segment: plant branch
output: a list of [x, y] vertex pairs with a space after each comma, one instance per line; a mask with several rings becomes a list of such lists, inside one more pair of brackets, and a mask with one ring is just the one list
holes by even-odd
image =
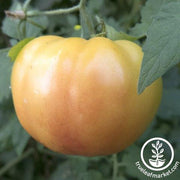
[[[13, 11], [15, 12], [7, 11], [6, 10], [6, 15], [13, 18], [22, 20], [26, 20], [31, 21], [27, 18], [32, 17], [44, 15], [48, 16], [53, 15], [59, 15], [72, 13], [78, 11], [80, 12], [81, 18], [86, 25], [88, 29], [91, 36], [95, 34], [94, 26], [90, 16], [86, 8], [86, 0], [80, 0], [79, 4], [75, 6], [68, 8], [52, 10], [45, 11], [31, 10], [27, 10], [28, 7], [31, 1], [32, 0], [26, 0], [23, 6], [23, 9], [19, 11]], [[32, 25], [35, 22], [31, 22]], [[37, 27], [37, 24], [36, 25]]]
[[81, 22], [82, 24], [83, 22], [84, 20], [84, 22], [87, 26], [88, 29], [91, 36], [94, 36], [95, 32], [93, 24], [91, 17], [88, 12], [86, 6], [86, 0], [81, 0], [79, 5], [80, 7], [79, 12], [80, 10]]
[[41, 25], [28, 18], [27, 17], [26, 21], [39, 28], [43, 30], [46, 28]]
[[118, 169], [118, 165], [117, 154], [113, 154], [112, 159], [113, 157], [113, 176], [112, 180], [116, 180], [117, 179]]
[[43, 11], [27, 11], [26, 15], [27, 17], [31, 17], [45, 15], [49, 16], [50, 15], [55, 15], [66, 14], [74, 12], [79, 11], [80, 5], [76, 5], [76, 6], [70, 8], [60, 9], [55, 10]]
[[5, 165], [5, 166], [0, 169], [0, 176], [1, 176], [5, 173], [11, 168], [20, 162], [24, 159], [26, 158], [34, 152], [34, 149], [29, 149], [29, 150], [25, 152], [25, 153], [20, 156], [19, 156], [10, 162]]
[[27, 0], [24, 2], [23, 9], [25, 11], [26, 11], [31, 1], [32, 0]]
[[80, 5], [80, 8], [84, 6], [85, 6], [87, 0], [80, 0], [79, 7]]

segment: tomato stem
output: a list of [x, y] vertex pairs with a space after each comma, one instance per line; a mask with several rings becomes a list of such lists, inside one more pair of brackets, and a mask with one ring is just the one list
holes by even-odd
[[111, 179], [116, 180], [117, 179], [118, 171], [118, 163], [117, 154], [113, 154], [112, 158], [113, 160], [113, 178]]
[[46, 28], [41, 25], [35, 22], [31, 19], [27, 18], [26, 20], [28, 20], [26, 21], [37, 27], [43, 30]]
[[101, 26], [101, 32], [98, 34], [95, 35], [98, 36], [106, 37], [106, 33], [107, 35], [105, 24], [103, 19], [96, 15], [96, 19], [98, 23], [99, 24], [95, 27]]
[[0, 176], [1, 176], [5, 173], [11, 168], [20, 162], [24, 159], [26, 158], [34, 152], [34, 149], [30, 148], [32, 149], [30, 149], [20, 156], [19, 156], [10, 162], [5, 165], [5, 166], [0, 169]]
[[29, 17], [39, 16], [44, 15], [49, 15], [47, 16], [52, 15], [68, 14], [74, 12], [79, 11], [80, 7], [80, 5], [76, 5], [76, 6], [68, 8], [54, 10], [44, 11], [27, 11], [26, 16]]
[[31, 1], [32, 0], [27, 0], [24, 2], [23, 9], [25, 11], [26, 11]]
[[95, 34], [94, 26], [90, 15], [88, 12], [87, 8], [86, 7], [86, 0], [81, 0], [79, 5], [81, 6], [79, 8], [81, 20], [82, 32], [82, 36], [84, 36], [84, 33], [85, 29], [84, 24], [86, 25], [89, 32], [90, 36], [94, 36]]

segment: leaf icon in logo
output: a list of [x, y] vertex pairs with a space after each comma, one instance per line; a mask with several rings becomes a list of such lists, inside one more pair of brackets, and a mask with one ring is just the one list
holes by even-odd
[[161, 158], [165, 155], [159, 155], [159, 158]]
[[156, 148], [155, 144], [151, 143], [153, 144], [151, 144], [153, 148]]
[[160, 151], [160, 154], [164, 152], [164, 151], [163, 147]]
[[153, 153], [152, 158], [155, 158], [153, 159], [149, 159], [149, 163], [154, 167], [162, 167], [164, 165], [165, 161], [165, 159], [161, 159], [164, 155], [161, 154], [164, 152], [164, 148], [160, 149], [162, 147], [162, 143], [159, 142], [159, 140], [155, 142], [157, 143], [153, 144], [153, 143], [151, 144], [154, 149], [151, 149], [152, 153]]
[[157, 154], [154, 149], [150, 150], [155, 154]]
[[160, 143], [159, 146], [160, 149], [162, 147], [162, 143]]
[[141, 149], [141, 153], [140, 155], [143, 163], [147, 168], [152, 170], [155, 171], [161, 171], [165, 169], [171, 165], [173, 161], [174, 157], [174, 150], [172, 146], [166, 139], [159, 137], [155, 137], [146, 141], [143, 145]]
[[159, 141], [160, 140], [156, 141], [156, 148], [159, 144]]

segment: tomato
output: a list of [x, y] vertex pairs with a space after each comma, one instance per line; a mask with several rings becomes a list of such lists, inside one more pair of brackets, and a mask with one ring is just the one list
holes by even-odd
[[137, 87], [140, 68], [143, 56], [141, 47], [132, 42], [126, 40], [112, 41], [106, 38], [101, 37], [97, 37], [87, 40], [80, 38], [65, 38], [54, 36], [42, 36], [31, 41], [21, 50], [13, 66], [11, 81], [13, 99], [15, 108], [19, 121], [27, 132], [34, 138], [45, 146], [54, 151], [66, 154], [83, 155], [87, 156], [106, 155], [121, 151], [135, 141], [145, 130], [153, 118], [158, 108], [160, 102], [162, 91], [162, 82], [161, 78], [157, 80], [140, 95], [137, 94]]

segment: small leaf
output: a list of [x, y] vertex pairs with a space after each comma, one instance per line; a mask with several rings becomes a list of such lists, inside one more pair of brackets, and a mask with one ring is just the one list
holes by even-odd
[[164, 152], [164, 151], [163, 147], [160, 151], [160, 154]]
[[153, 148], [157, 148], [155, 146], [155, 144], [151, 143], [153, 144], [151, 144]]
[[94, 14], [98, 14], [96, 13], [99, 12], [99, 9], [102, 8], [102, 7], [104, 3], [104, 1], [102, 0], [97, 0], [99, 1], [95, 0], [90, 0], [89, 2], [88, 0], [88, 5], [87, 6], [90, 11], [90, 13]]
[[15, 60], [19, 53], [25, 45], [31, 41], [31, 40], [35, 38], [32, 37], [31, 38], [27, 38], [21, 41], [11, 48], [8, 54], [8, 55], [11, 59], [12, 61], [16, 61]]
[[[20, 35], [18, 26], [20, 21], [19, 19], [14, 19], [7, 17], [5, 17], [3, 21], [2, 29], [3, 33], [15, 39], [19, 39], [21, 38], [20, 36], [22, 35]], [[13, 1], [13, 3], [10, 9], [12, 11], [16, 11], [17, 9], [17, 11], [22, 9], [22, 7], [20, 3], [21, 2]]]
[[150, 150], [155, 154], [157, 154], [154, 149]]
[[159, 139], [157, 142], [156, 140], [156, 147], [158, 147], [159, 143]]
[[12, 132], [12, 142], [16, 152], [18, 155], [22, 155], [21, 154], [25, 148], [27, 144], [30, 137], [28, 133], [27, 135], [27, 133], [22, 127], [18, 121], [16, 115], [13, 119], [14, 122], [15, 120], [15, 125]]
[[147, 35], [147, 31], [149, 26], [150, 25], [146, 23], [142, 23], [140, 24], [135, 24], [137, 25], [133, 28], [132, 28], [131, 32], [132, 36], [146, 36]]
[[11, 91], [10, 90], [10, 80], [11, 70], [13, 63], [11, 62], [9, 57], [7, 56], [9, 49], [1, 49], [0, 52], [0, 104], [5, 98], [6, 100], [9, 96]]
[[[45, 16], [41, 16], [37, 17], [29, 17], [28, 19], [29, 21], [35, 23], [33, 24], [28, 22], [27, 19], [22, 21], [21, 19], [21, 21], [18, 19], [14, 19], [7, 17], [4, 18], [3, 23], [2, 29], [4, 34], [6, 34], [14, 39], [22, 40], [23, 39], [29, 37], [34, 37], [39, 36], [41, 35], [43, 30], [48, 27], [48, 18]], [[10, 11], [22, 11], [22, 8], [21, 3], [17, 2], [18, 1], [13, 1], [12, 8], [11, 6]], [[32, 8], [31, 10], [33, 10]]]
[[48, 20], [46, 16], [40, 16], [38, 17], [34, 17], [28, 18], [28, 21], [30, 22], [26, 22], [26, 37], [25, 35], [26, 39], [28, 37], [36, 37], [41, 35], [43, 30], [47, 28], [48, 26]]
[[105, 23], [106, 30], [106, 34], [107, 38], [108, 38], [114, 41], [115, 40], [125, 40], [134, 41], [139, 39], [140, 37], [131, 36], [123, 32], [119, 32], [114, 29], [113, 27], [106, 24]]
[[161, 158], [165, 155], [159, 155], [159, 158]]
[[[153, 17], [157, 15], [158, 14], [160, 9], [162, 5], [166, 4], [172, 1], [172, 0], [148, 0], [143, 8], [142, 7], [141, 14], [141, 22], [135, 25], [136, 26], [131, 29], [131, 34], [135, 36], [143, 36], [147, 35], [147, 33], [148, 29], [151, 24], [153, 20]], [[173, 0], [174, 2], [179, 1], [177, 0]]]
[[[89, 38], [90, 33], [91, 35], [95, 33], [94, 30], [94, 26], [91, 15], [90, 16], [89, 10], [89, 8], [88, 10], [85, 6], [84, 8], [81, 8], [80, 11], [80, 17], [82, 29], [81, 30], [81, 37], [85, 38]], [[87, 18], [89, 22], [88, 24], [87, 22]]]
[[156, 158], [156, 155], [152, 155], [152, 158]]
[[13, 122], [15, 121], [8, 121], [5, 125], [0, 128], [0, 152], [1, 152], [7, 149], [12, 146], [11, 138], [11, 134], [15, 123]]
[[160, 149], [162, 147], [162, 143], [160, 143], [159, 146]]

